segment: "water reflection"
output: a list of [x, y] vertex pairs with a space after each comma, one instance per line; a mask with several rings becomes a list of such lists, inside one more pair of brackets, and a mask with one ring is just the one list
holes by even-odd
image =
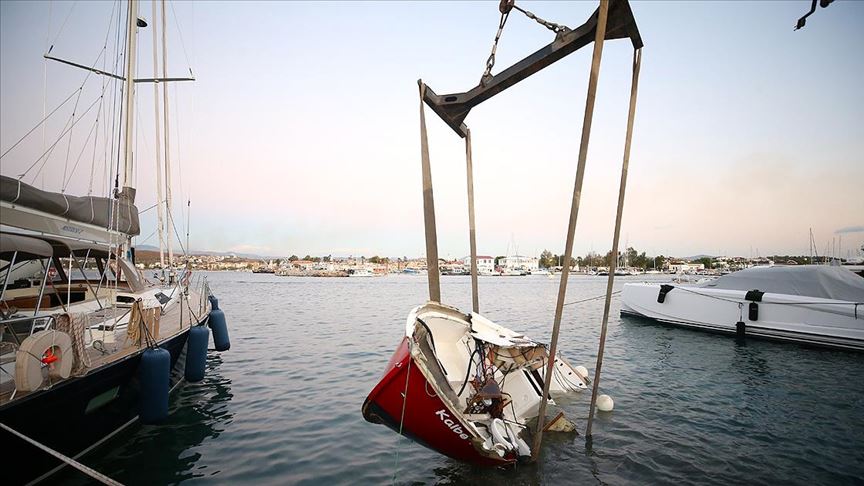
[[[234, 412], [230, 406], [233, 395], [230, 381], [218, 373], [222, 358], [218, 355], [210, 355], [208, 359], [205, 379], [198, 383], [183, 383], [171, 397], [169, 418], [162, 424], [150, 426], [135, 424], [81, 459], [88, 466], [116, 480], [128, 485], [174, 484], [218, 472], [195, 466], [202, 456], [201, 448], [205, 442], [218, 438], [233, 420]], [[66, 470], [58, 479], [65, 484], [90, 484], [80, 473]]]
[[[864, 373], [861, 355], [800, 348], [793, 345], [751, 340], [739, 346], [734, 338], [619, 316], [614, 300], [600, 389], [615, 399], [615, 411], [595, 417], [593, 441], [586, 446], [584, 436], [546, 434], [540, 463], [506, 470], [481, 469], [458, 463], [362, 419], [357, 406], [381, 377], [381, 371], [402, 336], [406, 312], [426, 299], [427, 283], [423, 277], [386, 277], [379, 279], [307, 279], [266, 275], [218, 273], [210, 281], [230, 319], [232, 351], [210, 357], [204, 383], [183, 385], [172, 397], [172, 416], [167, 424], [151, 428], [137, 426], [98, 450], [83, 462], [129, 484], [209, 483], [214, 484], [389, 484], [422, 484], [720, 484], [860, 484], [864, 466], [859, 458], [864, 430], [864, 381], [849, 378]], [[480, 279], [482, 310], [491, 317], [538, 340], [549, 340], [557, 286], [553, 279], [525, 277], [518, 279]], [[594, 369], [603, 306], [601, 302], [568, 308], [559, 345], [568, 360]], [[442, 278], [444, 300], [464, 309], [470, 308], [469, 278]], [[561, 399], [558, 404], [584, 432], [590, 392]], [[605, 278], [571, 277], [573, 300], [603, 294]]]

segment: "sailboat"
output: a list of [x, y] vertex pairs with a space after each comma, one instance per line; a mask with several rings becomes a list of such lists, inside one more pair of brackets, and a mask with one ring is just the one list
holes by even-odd
[[[465, 314], [453, 307], [430, 301], [411, 310], [406, 321], [405, 335], [384, 371], [384, 375], [368, 396], [362, 407], [363, 417], [370, 422], [384, 425], [454, 459], [483, 466], [508, 465], [531, 455], [529, 421], [536, 419], [541, 402], [549, 354], [545, 345], [497, 324], [478, 313]], [[558, 354], [555, 359], [549, 393], [554, 397], [587, 389], [587, 371], [573, 366]], [[563, 430], [572, 430], [572, 425], [561, 413], [556, 418]]]
[[[179, 235], [171, 231], [170, 169], [167, 140], [165, 144], [167, 200], [159, 196], [160, 251], [163, 261], [163, 277], [150, 283], [135, 266], [134, 237], [140, 234], [139, 212], [135, 204], [134, 150], [135, 82], [172, 82], [165, 73], [165, 5], [162, 1], [163, 76], [150, 79], [136, 79], [136, 42], [139, 28], [147, 27], [147, 22], [138, 18], [138, 0], [127, 0], [124, 71], [121, 75], [46, 56], [123, 83], [122, 134], [112, 135], [123, 142], [123, 171], [117, 175], [113, 196], [77, 196], [38, 189], [16, 177], [0, 176], [0, 284], [0, 376], [0, 441], [4, 446], [2, 480], [7, 485], [42, 481], [136, 422], [157, 423], [167, 417], [169, 393], [185, 380], [200, 381], [203, 377], [211, 327], [216, 350], [226, 350], [230, 347], [224, 315], [204, 278], [193, 280], [188, 266], [177, 275], [170, 241]], [[168, 262], [164, 261], [163, 236], [167, 236]], [[167, 88], [163, 92], [167, 135]], [[116, 17], [119, 30], [121, 13], [118, 7]], [[154, 60], [156, 56], [156, 35], [154, 30]], [[157, 188], [163, 188], [160, 173]], [[154, 0], [154, 29], [157, 4]]]

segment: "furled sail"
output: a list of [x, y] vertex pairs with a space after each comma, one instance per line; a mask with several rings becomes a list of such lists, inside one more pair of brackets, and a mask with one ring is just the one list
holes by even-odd
[[[71, 220], [125, 233], [132, 236], [140, 234], [138, 209], [127, 201], [101, 197], [83, 196], [72, 196], [61, 193], [45, 191], [36, 188], [13, 178], [5, 176], [0, 176], [0, 200], [9, 203], [44, 212]], [[112, 219], [112, 210], [116, 211]]]

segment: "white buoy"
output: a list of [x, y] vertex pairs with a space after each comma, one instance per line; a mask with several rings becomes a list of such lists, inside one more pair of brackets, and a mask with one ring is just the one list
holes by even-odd
[[587, 380], [588, 376], [588, 371], [586, 367], [579, 365], [581, 366], [576, 366], [574, 369], [580, 376], [583, 380]]
[[599, 411], [608, 412], [612, 411], [614, 407], [614, 403], [611, 397], [606, 394], [602, 394], [597, 397], [596, 406]]

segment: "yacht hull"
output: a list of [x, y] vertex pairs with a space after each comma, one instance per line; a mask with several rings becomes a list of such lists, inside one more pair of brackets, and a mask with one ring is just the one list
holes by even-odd
[[[635, 283], [623, 285], [621, 314], [643, 317], [661, 322], [715, 332], [735, 334], [738, 330], [737, 322], [743, 322], [744, 335], [775, 340], [790, 341], [828, 347], [864, 351], [864, 306], [828, 299], [780, 294], [765, 293], [757, 303], [747, 299], [745, 291], [682, 286], [674, 286], [665, 296], [662, 303], [657, 301], [662, 288], [660, 284]], [[750, 315], [751, 304], [755, 304], [756, 314]]]
[[[79, 457], [138, 419], [139, 388], [137, 371], [143, 350], [106, 365], [83, 376], [62, 381], [51, 388], [33, 393], [7, 403], [0, 408], [0, 422], [21, 433], [69, 457]], [[4, 430], [0, 430], [0, 441], [3, 445], [3, 463], [16, 466], [4, 468], [4, 484], [24, 484], [43, 478], [62, 465], [60, 461]], [[160, 346], [170, 352], [172, 369], [171, 378], [172, 387], [182, 380], [185, 357], [185, 346], [189, 332], [188, 328], [161, 342]]]

